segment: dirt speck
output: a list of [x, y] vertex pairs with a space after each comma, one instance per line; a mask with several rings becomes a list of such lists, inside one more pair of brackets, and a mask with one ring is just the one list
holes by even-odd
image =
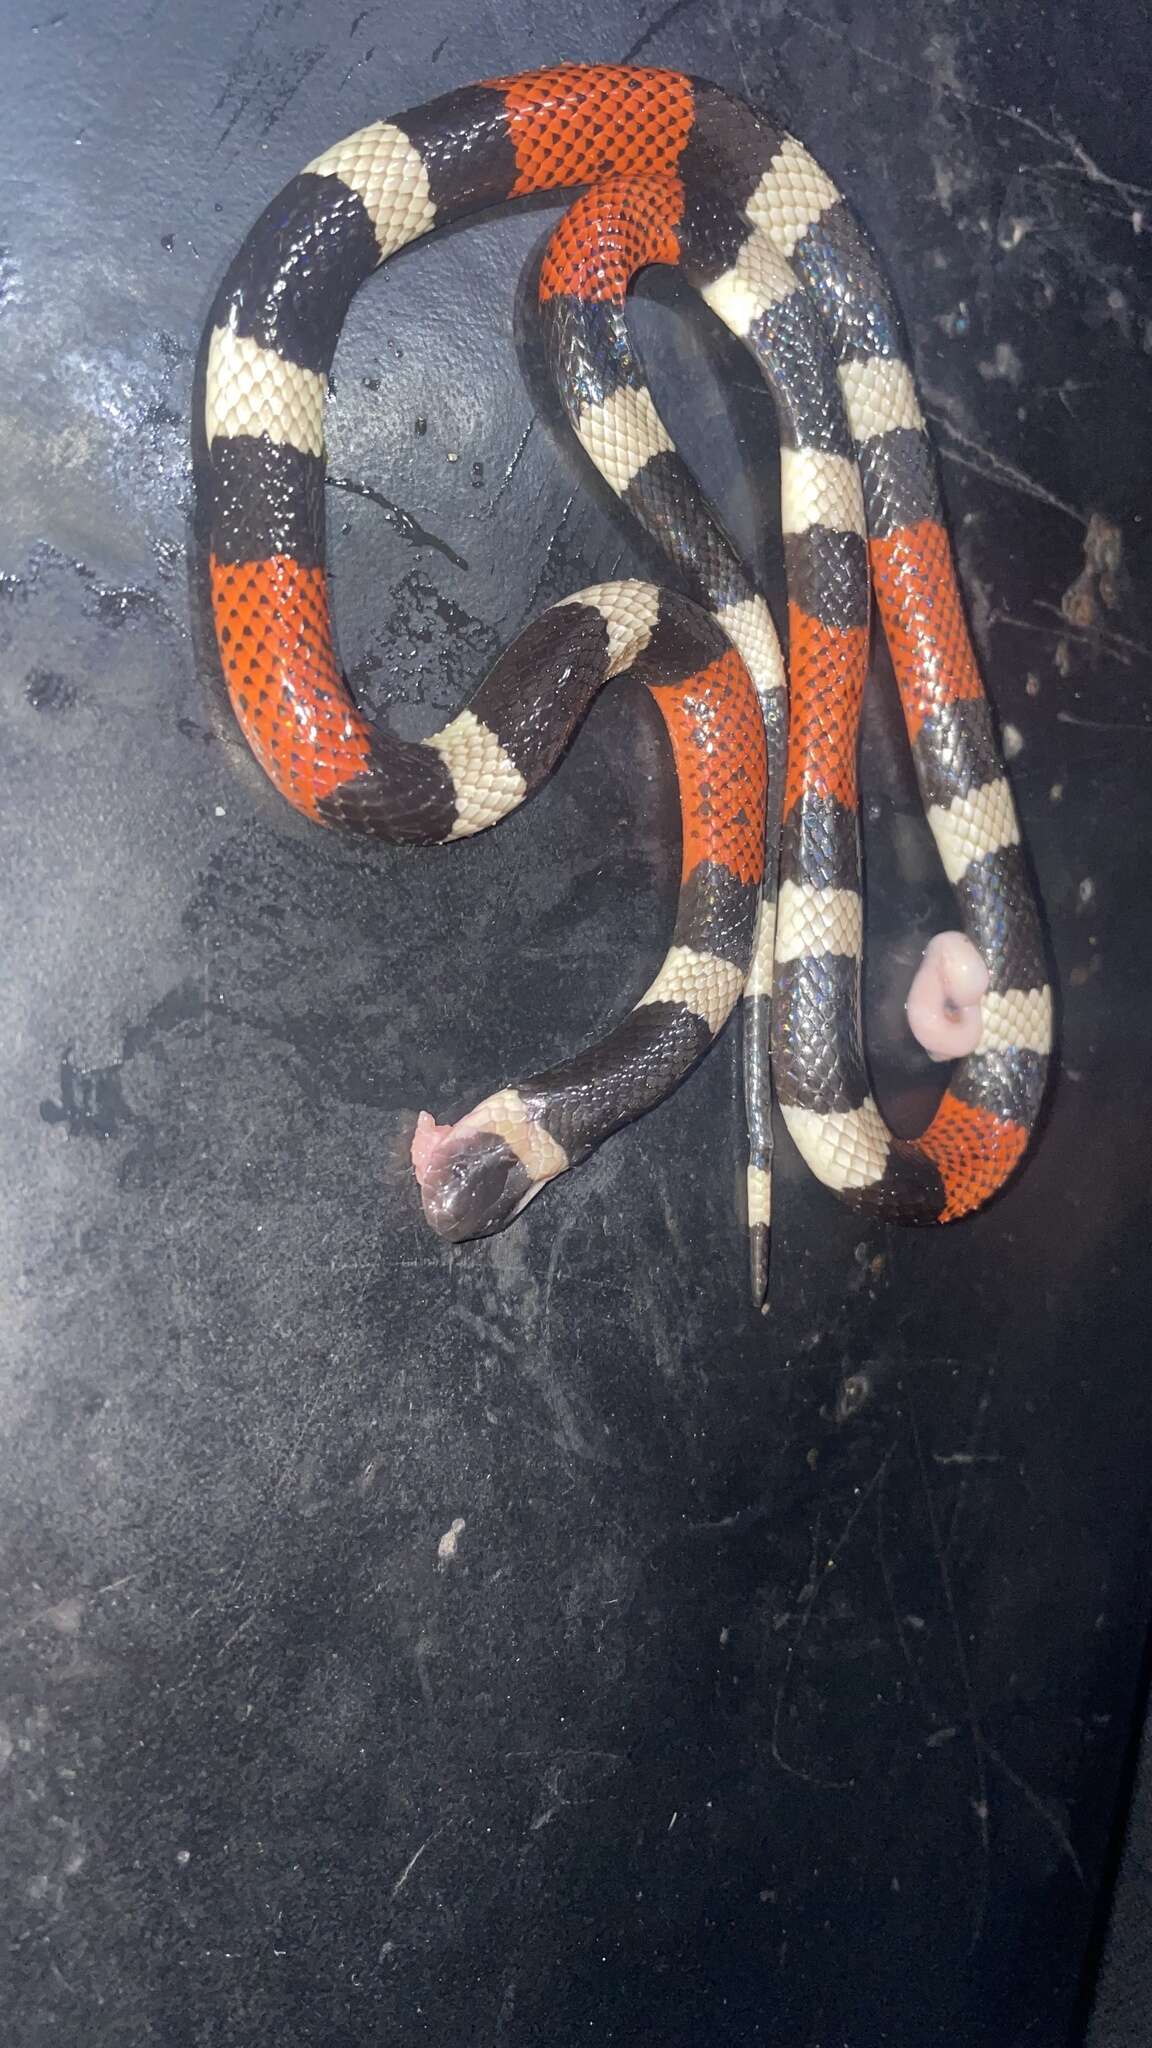
[[57, 671], [37, 668], [29, 672], [25, 682], [26, 701], [37, 711], [47, 714], [66, 713], [74, 708], [79, 698], [79, 692], [75, 684]]
[[1065, 591], [1061, 601], [1062, 614], [1071, 624], [1083, 628], [1090, 627], [1097, 622], [1100, 606], [1114, 610], [1121, 600], [1124, 576], [1123, 555], [1123, 537], [1119, 527], [1095, 511], [1090, 517], [1084, 541], [1082, 570]]
[[1003, 380], [1015, 386], [1020, 384], [1023, 374], [1023, 365], [1019, 355], [1010, 342], [1002, 341], [996, 345], [991, 358], [978, 362], [979, 375], [987, 381]]
[[841, 1382], [834, 1409], [834, 1418], [837, 1423], [845, 1422], [862, 1410], [872, 1396], [872, 1384], [869, 1374], [861, 1371], [846, 1376]]

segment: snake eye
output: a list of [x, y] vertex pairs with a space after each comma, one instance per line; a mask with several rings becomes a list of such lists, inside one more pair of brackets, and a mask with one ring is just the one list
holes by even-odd
[[421, 1185], [422, 1202], [427, 1221], [438, 1235], [453, 1243], [495, 1233], [507, 1223], [535, 1190], [527, 1168], [505, 1141], [494, 1132], [470, 1131], [455, 1141], [448, 1139], [441, 1146]]

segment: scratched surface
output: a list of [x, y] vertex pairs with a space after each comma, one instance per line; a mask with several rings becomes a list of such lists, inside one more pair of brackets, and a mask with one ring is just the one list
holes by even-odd
[[[710, 2047], [1058, 2043], [1073, 2039], [1098, 1926], [1149, 1598], [1148, 1029], [1152, 384], [1146, 24], [1138, 0], [1071, 0], [1032, 46], [1026, 15], [850, 0], [694, 0], [626, 13], [599, 0], [362, 5], [362, 0], [113, 0], [98, 10], [43, 3], [5, 9], [0, 546], [3, 808], [0, 1565], [7, 2041], [351, 2048], [371, 2042]], [[549, 791], [491, 837], [422, 857], [340, 843], [291, 817], [247, 761], [214, 696], [190, 532], [189, 420], [195, 355], [215, 282], [264, 201], [318, 149], [366, 121], [488, 72], [624, 52], [708, 74], [780, 111], [857, 199], [896, 277], [937, 436], [971, 612], [1006, 732], [1062, 993], [1062, 1074], [1044, 1144], [1009, 1200], [940, 1238], [865, 1230], [781, 1156], [773, 1316], [748, 1316], [734, 1210], [735, 1048], [728, 1038], [684, 1090], [486, 1245], [450, 1251], [425, 1234], [405, 1158], [416, 1109], [453, 1110], [599, 1029], [640, 991], [665, 942], [677, 849], [658, 740], [626, 686], [602, 700]], [[360, 296], [336, 361], [329, 515], [343, 657], [359, 691], [407, 735], [431, 729], [534, 607], [592, 579], [657, 566], [558, 429], [530, 329], [530, 272], [554, 212], [506, 214], [407, 253]], [[673, 285], [642, 288], [635, 323], [672, 424], [774, 589], [772, 416], [745, 363]], [[900, 1023], [912, 961], [944, 908], [884, 688], [868, 714], [869, 1027], [883, 1099], [913, 1121], [931, 1097]]]

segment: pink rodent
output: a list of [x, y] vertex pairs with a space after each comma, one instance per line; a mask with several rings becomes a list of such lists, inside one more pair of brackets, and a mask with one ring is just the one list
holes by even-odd
[[906, 1002], [907, 1020], [915, 1038], [934, 1060], [943, 1061], [966, 1057], [979, 1046], [983, 1024], [982, 1001], [989, 988], [989, 969], [968, 937], [956, 931], [937, 934], [927, 946]]
[[411, 1143], [411, 1160], [418, 1184], [423, 1188], [442, 1139], [450, 1134], [454, 1126], [438, 1124], [433, 1116], [427, 1111], [420, 1111]]

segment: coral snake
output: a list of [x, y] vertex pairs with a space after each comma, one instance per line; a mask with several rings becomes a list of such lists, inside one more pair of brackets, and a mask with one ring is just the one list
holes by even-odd
[[[897, 1221], [946, 1222], [983, 1205], [1018, 1166], [1040, 1109], [1051, 1045], [1051, 1004], [1040, 925], [1013, 800], [963, 613], [928, 440], [895, 306], [869, 242], [830, 179], [796, 139], [714, 84], [656, 68], [570, 65], [479, 83], [362, 130], [320, 155], [267, 206], [219, 288], [207, 337], [205, 416], [212, 604], [223, 673], [242, 732], [274, 786], [311, 820], [387, 840], [439, 843], [481, 831], [512, 811], [546, 779], [601, 684], [627, 670], [645, 682], [664, 719], [679, 787], [683, 856], [675, 932], [658, 974], [630, 1013], [595, 1046], [488, 1098], [451, 1127], [421, 1116], [411, 1150], [429, 1223], [453, 1241], [490, 1233], [615, 1130], [665, 1097], [702, 1055], [743, 996], [752, 1294], [764, 1298], [769, 1228], [772, 1095], [808, 1166], [847, 1203]], [[573, 593], [525, 627], [455, 718], [421, 743], [388, 736], [358, 710], [334, 654], [325, 571], [323, 418], [328, 376], [351, 295], [384, 259], [429, 231], [510, 199], [583, 187], [551, 237], [540, 272], [540, 319], [551, 366], [574, 432], [603, 477], [672, 558], [679, 591], [623, 580]], [[859, 1016], [862, 916], [857, 748], [873, 597], [890, 650], [923, 802], [965, 934], [935, 942], [919, 980], [924, 1042], [963, 1052], [929, 1127], [915, 1140], [892, 1136], [871, 1094]], [[775, 398], [781, 442], [781, 518], [788, 596], [786, 667], [772, 619], [665, 430], [629, 341], [624, 306], [632, 277], [646, 264], [676, 265], [754, 357]]]

